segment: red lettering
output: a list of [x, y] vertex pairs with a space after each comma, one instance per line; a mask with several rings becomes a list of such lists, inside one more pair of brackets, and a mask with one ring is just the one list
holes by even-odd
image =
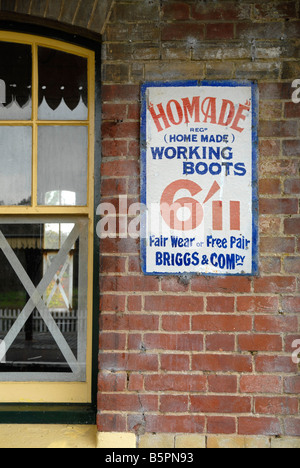
[[231, 128], [241, 133], [242, 132], [244, 131], [244, 128], [238, 127], [239, 124], [241, 120], [245, 121], [247, 116], [242, 113], [245, 111], [250, 111], [250, 107], [245, 106], [240, 104], [239, 107], [239, 108], [236, 114], [235, 119]]
[[164, 123], [166, 129], [170, 127], [171, 127], [163, 107], [162, 103], [159, 103], [157, 107], [160, 113], [158, 114], [155, 112], [153, 104], [149, 106], [149, 110], [157, 128], [158, 132], [164, 131], [163, 130], [163, 128], [160, 123], [160, 119], [162, 119]]
[[[208, 119], [210, 119], [210, 123], [214, 124], [218, 123], [216, 121], [216, 98], [209, 97], [205, 99], [202, 104], [201, 109], [204, 116], [204, 123], [207, 123]], [[206, 110], [205, 109], [205, 104], [208, 100], [208, 102]]]
[[[226, 126], [230, 125], [235, 115], [235, 110], [233, 102], [223, 98], [223, 102], [218, 123], [219, 125]], [[228, 115], [226, 121], [225, 120], [226, 115], [228, 112]]]
[[[168, 117], [170, 121], [173, 125], [179, 125], [182, 123], [183, 119], [183, 112], [181, 107], [177, 100], [172, 100], [168, 102], [167, 107], [167, 111]], [[176, 109], [177, 115], [178, 120], [175, 120], [175, 117], [172, 108], [172, 104], [174, 104]]]
[[183, 109], [185, 117], [185, 122], [186, 124], [190, 123], [189, 116], [193, 119], [194, 114], [194, 118], [193, 122], [198, 123], [200, 122], [200, 96], [197, 96], [193, 98], [192, 103], [190, 102], [189, 98], [182, 98], [183, 104]]

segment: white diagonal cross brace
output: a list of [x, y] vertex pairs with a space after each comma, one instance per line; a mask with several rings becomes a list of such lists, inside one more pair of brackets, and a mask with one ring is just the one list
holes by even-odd
[[66, 360], [72, 371], [76, 374], [79, 369], [78, 363], [73, 353], [50, 312], [47, 308], [42, 298], [46, 290], [63, 261], [64, 262], [66, 257], [82, 231], [84, 223], [77, 223], [61, 248], [59, 252], [53, 261], [36, 289], [19, 260], [10, 246], [2, 232], [0, 230], [0, 247], [9, 262], [19, 278], [30, 297], [28, 302], [0, 345], [0, 363], [10, 347], [30, 316], [35, 306], [40, 313], [49, 330]]

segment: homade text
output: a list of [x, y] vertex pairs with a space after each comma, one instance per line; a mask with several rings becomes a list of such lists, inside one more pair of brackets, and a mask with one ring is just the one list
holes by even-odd
[[230, 128], [242, 134], [245, 129], [243, 125], [251, 109], [251, 103], [248, 99], [245, 104], [235, 104], [230, 100], [222, 98], [222, 102], [218, 102], [218, 98], [214, 97], [207, 97], [202, 101], [200, 96], [194, 96], [191, 101], [188, 97], [180, 99], [181, 101], [173, 99], [169, 100], [167, 104], [160, 103], [156, 105], [150, 103], [149, 110], [158, 132], [161, 132], [173, 126], [177, 126], [182, 124], [199, 123], [208, 123]]

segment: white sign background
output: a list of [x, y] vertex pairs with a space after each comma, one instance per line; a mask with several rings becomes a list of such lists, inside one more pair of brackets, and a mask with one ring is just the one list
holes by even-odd
[[[152, 83], [144, 86], [142, 134], [142, 197], [147, 207], [146, 219], [144, 220], [142, 246], [142, 261], [145, 274], [180, 274], [193, 273], [213, 275], [255, 275], [257, 244], [257, 210], [253, 202], [256, 198], [256, 150], [254, 141], [257, 105], [255, 87], [252, 83], [216, 83], [197, 86], [189, 85], [166, 85]], [[185, 197], [193, 199], [202, 206], [204, 217], [200, 225], [192, 229], [172, 229], [169, 223], [164, 220], [161, 213], [162, 196], [167, 187], [176, 181], [191, 181], [197, 184], [202, 190], [194, 196], [184, 187], [175, 192], [173, 201], [179, 200]], [[229, 103], [226, 112], [221, 118], [222, 110], [226, 108], [224, 100], [233, 102], [235, 115], [241, 110], [236, 120], [229, 117]], [[188, 208], [177, 212], [179, 220], [186, 221], [191, 217], [191, 212]], [[189, 111], [184, 107], [183, 102], [190, 103]], [[233, 205], [237, 208], [234, 213], [231, 202], [240, 202]], [[219, 205], [218, 216], [216, 210]]]

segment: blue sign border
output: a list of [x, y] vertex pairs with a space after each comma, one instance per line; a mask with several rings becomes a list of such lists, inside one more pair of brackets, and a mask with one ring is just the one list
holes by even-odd
[[167, 87], [193, 87], [197, 86], [232, 87], [251, 87], [252, 97], [252, 195], [252, 216], [253, 220], [252, 233], [252, 272], [246, 274], [228, 273], [224, 274], [220, 273], [184, 272], [184, 271], [176, 273], [148, 272], [146, 256], [147, 249], [145, 231], [146, 233], [146, 225], [145, 218], [142, 217], [141, 226], [141, 240], [140, 244], [141, 252], [142, 272], [147, 276], [181, 276], [185, 275], [194, 276], [220, 277], [229, 276], [259, 276], [259, 207], [258, 184], [258, 162], [259, 158], [258, 143], [259, 100], [258, 84], [254, 81], [220, 81], [198, 80], [190, 80], [188, 81], [160, 82], [145, 82], [141, 88], [141, 101], [142, 105], [141, 112], [141, 127], [140, 134], [141, 156], [141, 203], [147, 206], [147, 185], [146, 181], [147, 167], [147, 102], [146, 95], [148, 88], [154, 87], [158, 88]]

